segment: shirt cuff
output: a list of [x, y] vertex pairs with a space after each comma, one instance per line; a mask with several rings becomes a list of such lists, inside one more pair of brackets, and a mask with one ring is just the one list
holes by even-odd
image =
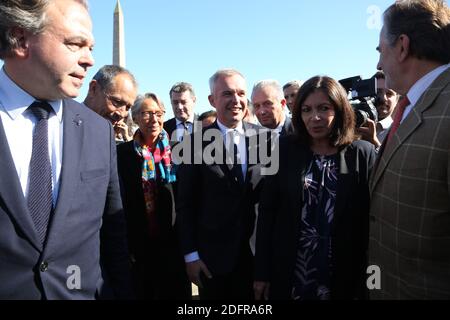
[[197, 251], [190, 253], [184, 256], [184, 259], [186, 263], [194, 262], [195, 261], [200, 260], [199, 256]]

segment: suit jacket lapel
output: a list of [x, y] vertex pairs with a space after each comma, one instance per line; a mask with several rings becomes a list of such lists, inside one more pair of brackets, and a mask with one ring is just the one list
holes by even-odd
[[42, 245], [40, 242], [25, 200], [15, 166], [6, 137], [1, 119], [0, 120], [0, 169], [0, 204], [2, 203], [7, 207], [7, 211], [26, 237], [35, 248], [40, 251], [42, 250]]
[[401, 124], [388, 145], [383, 145], [382, 151], [377, 165], [374, 169], [374, 177], [371, 184], [371, 192], [372, 192], [390, 161], [397, 150], [422, 122], [422, 113], [432, 106], [433, 103], [447, 84], [450, 82], [450, 69], [448, 69], [442, 73], [422, 95], [415, 106], [413, 107], [408, 115]]
[[[341, 215], [345, 213], [344, 210], [347, 202], [352, 199], [352, 195], [351, 191], [356, 189], [353, 186], [353, 181], [355, 177], [353, 173], [360, 169], [354, 166], [358, 166], [359, 159], [355, 158], [351, 158], [353, 153], [348, 152], [348, 146], [338, 152], [338, 170], [339, 168], [336, 195], [336, 201], [334, 215], [334, 221], [338, 221]], [[336, 223], [333, 223], [333, 230], [335, 231], [334, 227], [336, 226]]]
[[287, 154], [289, 155], [287, 169], [288, 174], [286, 184], [286, 190], [281, 192], [288, 192], [291, 203], [290, 208], [297, 208], [296, 210], [292, 210], [292, 223], [295, 227], [297, 233], [299, 229], [298, 226], [300, 219], [304, 201], [303, 196], [303, 190], [307, 168], [312, 159], [312, 155], [309, 149], [303, 147], [296, 142], [289, 145], [289, 148]]
[[[260, 145], [263, 143], [267, 143], [267, 141], [263, 141], [265, 137], [263, 134], [259, 135], [260, 131], [256, 128], [247, 122], [243, 122], [243, 126], [245, 135], [246, 151], [246, 171], [244, 177], [245, 179], [244, 184], [247, 185], [252, 182], [252, 174], [253, 170], [261, 170], [261, 162], [259, 158]], [[261, 174], [258, 171], [257, 175]]]
[[65, 218], [71, 206], [72, 197], [76, 197], [75, 191], [78, 185], [80, 178], [80, 173], [79, 164], [82, 151], [84, 127], [83, 123], [83, 119], [76, 111], [79, 105], [73, 105], [72, 101], [68, 100], [63, 100], [63, 149], [62, 166], [59, 191], [56, 205], [49, 232], [47, 244], [49, 244], [46, 250], [52, 250], [48, 247], [52, 244], [58, 245], [58, 241], [51, 241], [54, 239], [63, 239], [64, 237], [60, 233], [64, 233], [64, 224]]
[[[224, 140], [221, 147], [222, 149], [222, 156], [221, 163], [217, 163], [216, 165], [220, 168], [223, 174], [228, 178], [229, 178], [231, 174], [227, 164], [226, 163], [226, 152]], [[214, 129], [219, 131], [220, 133], [220, 128], [218, 127], [217, 122], [217, 121], [202, 131], [203, 134], [205, 134], [205, 131], [209, 129]], [[210, 142], [202, 141], [203, 145], [202, 152], [203, 152], [206, 146], [212, 143], [218, 143], [214, 140]], [[214, 153], [212, 157], [220, 157]]]
[[292, 122], [290, 118], [286, 116], [285, 121], [285, 122], [280, 133], [281, 136], [287, 135], [291, 133], [292, 133], [293, 129], [292, 126]]

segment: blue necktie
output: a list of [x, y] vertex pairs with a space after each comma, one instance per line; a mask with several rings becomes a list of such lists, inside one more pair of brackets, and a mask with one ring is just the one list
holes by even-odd
[[29, 169], [29, 180], [28, 207], [40, 240], [43, 245], [46, 238], [48, 224], [52, 210], [52, 172], [49, 154], [48, 143], [48, 119], [51, 111], [51, 107], [47, 102], [39, 101], [35, 101], [29, 108], [32, 113], [36, 118], [37, 122], [34, 130], [32, 148], [32, 154]]
[[235, 136], [239, 134], [236, 130], [233, 130], [231, 134], [230, 135], [230, 140], [231, 138], [230, 145], [232, 142], [233, 146], [233, 161], [230, 167], [230, 171], [231, 171], [234, 177], [239, 184], [243, 184], [244, 182], [244, 178], [242, 170], [241, 158], [239, 152], [238, 147], [234, 139]]

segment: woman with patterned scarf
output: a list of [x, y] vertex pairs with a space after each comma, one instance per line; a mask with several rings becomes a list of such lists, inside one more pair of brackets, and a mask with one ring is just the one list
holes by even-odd
[[133, 140], [119, 145], [117, 148], [119, 177], [121, 185], [122, 200], [128, 227], [128, 240], [134, 285], [138, 299], [191, 299], [190, 285], [185, 272], [183, 257], [178, 248], [178, 242], [174, 226], [175, 222], [174, 201], [172, 183], [177, 180], [171, 162], [171, 150], [169, 144], [168, 134], [163, 130], [163, 122], [165, 110], [162, 102], [154, 93], [147, 93], [137, 98], [132, 108], [132, 117], [139, 127], [134, 136]]

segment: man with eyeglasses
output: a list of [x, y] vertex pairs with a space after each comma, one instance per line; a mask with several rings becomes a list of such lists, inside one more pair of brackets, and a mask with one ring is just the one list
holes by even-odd
[[137, 94], [137, 83], [134, 77], [129, 71], [122, 67], [114, 65], [105, 65], [95, 74], [89, 85], [89, 90], [84, 102], [85, 105], [111, 122], [115, 130], [116, 143], [128, 141], [132, 139], [132, 135], [126, 122], [128, 117], [128, 113], [136, 98]]

